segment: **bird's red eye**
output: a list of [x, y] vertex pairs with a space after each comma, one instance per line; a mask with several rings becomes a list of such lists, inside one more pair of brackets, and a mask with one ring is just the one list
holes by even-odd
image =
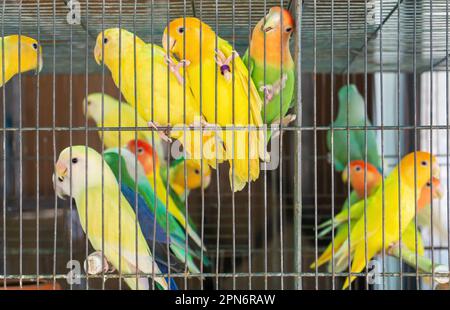
[[356, 166], [355, 169], [355, 171], [359, 172], [360, 170], [361, 172], [361, 167], [360, 166]]
[[285, 29], [286, 32], [290, 32], [293, 30], [291, 29], [293, 28], [289, 27]]
[[140, 147], [137, 149], [138, 153], [138, 154], [142, 154], [144, 150], [142, 150], [144, 149]]

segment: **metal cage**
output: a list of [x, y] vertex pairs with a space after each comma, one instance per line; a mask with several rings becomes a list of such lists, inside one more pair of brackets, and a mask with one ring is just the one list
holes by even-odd
[[[308, 267], [334, 238], [334, 233], [325, 238], [318, 238], [319, 225], [339, 212], [351, 188], [341, 182], [340, 175], [331, 164], [326, 144], [326, 132], [352, 131], [375, 132], [379, 146], [385, 176], [407, 153], [417, 150], [428, 151], [438, 157], [443, 198], [431, 202], [431, 223], [421, 229], [425, 244], [425, 258], [431, 265], [431, 273], [404, 263], [383, 249], [375, 258], [378, 267], [366, 266], [350, 289], [446, 289], [450, 259], [448, 243], [450, 239], [449, 162], [449, 5], [448, 0], [242, 0], [110, 0], [16, 0], [2, 0], [0, 6], [0, 26], [2, 37], [12, 34], [34, 37], [42, 47], [43, 69], [38, 75], [19, 74], [1, 88], [1, 195], [0, 280], [4, 288], [20, 288], [32, 285], [57, 289], [126, 289], [121, 272], [107, 272], [88, 276], [83, 269], [83, 261], [94, 251], [81, 226], [75, 203], [71, 200], [59, 200], [53, 188], [52, 176], [59, 152], [67, 146], [86, 145], [102, 152], [106, 147], [97, 132], [112, 130], [125, 131], [131, 128], [98, 127], [83, 114], [82, 100], [90, 93], [102, 92], [123, 101], [122, 95], [104, 66], [96, 64], [92, 53], [99, 33], [111, 27], [125, 28], [146, 41], [160, 45], [162, 33], [170, 21], [177, 17], [194, 16], [208, 24], [242, 56], [246, 52], [253, 27], [274, 6], [284, 7], [291, 12], [296, 24], [290, 47], [295, 63], [295, 93], [292, 111], [298, 116], [294, 123], [279, 127], [283, 135], [280, 143], [273, 145], [271, 152], [279, 154], [278, 169], [261, 171], [259, 178], [239, 192], [233, 193], [228, 184], [228, 167], [223, 163], [213, 173], [211, 185], [191, 192], [187, 201], [189, 216], [197, 227], [208, 256], [212, 263], [210, 267], [201, 266], [199, 274], [182, 271], [168, 273], [182, 289], [339, 289], [349, 274], [350, 265], [342, 272]], [[358, 127], [329, 125], [337, 116], [339, 88], [350, 83], [357, 85], [372, 124]], [[74, 275], [75, 261], [81, 269], [78, 283], [67, 281]], [[156, 130], [136, 127], [135, 132]]]

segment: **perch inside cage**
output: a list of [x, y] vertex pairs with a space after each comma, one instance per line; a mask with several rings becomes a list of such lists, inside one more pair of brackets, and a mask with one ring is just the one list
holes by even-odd
[[448, 54], [448, 1], [321, 1], [276, 0], [216, 1], [210, 0], [180, 1], [5, 1], [0, 5], [2, 128], [2, 146], [0, 279], [4, 288], [24, 287], [75, 289], [259, 289], [340, 289], [431, 289], [448, 284], [449, 246], [448, 158], [449, 154]]

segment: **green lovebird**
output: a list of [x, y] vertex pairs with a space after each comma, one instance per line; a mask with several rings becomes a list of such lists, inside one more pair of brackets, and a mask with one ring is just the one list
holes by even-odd
[[[381, 161], [378, 150], [376, 136], [374, 130], [364, 130], [350, 129], [348, 130], [334, 130], [334, 153], [333, 157], [336, 171], [342, 172], [349, 162], [355, 160], [365, 160], [365, 134], [367, 134], [367, 161], [373, 165], [381, 171]], [[367, 126], [371, 126], [366, 112], [363, 98], [355, 85], [351, 84], [343, 87], [338, 91], [339, 108], [336, 120], [332, 123], [334, 127], [358, 126], [364, 126], [367, 119]], [[327, 147], [331, 153], [332, 131], [328, 129], [327, 136]], [[349, 134], [350, 152], [350, 158], [348, 158], [347, 139], [347, 133]]]
[[[291, 35], [294, 30], [294, 19], [288, 11], [279, 7], [272, 7], [266, 17], [260, 20], [253, 30], [250, 47], [244, 55], [243, 60], [249, 69], [252, 79], [258, 89], [261, 98], [264, 98], [265, 106], [261, 111], [263, 120], [265, 124], [269, 125], [282, 123], [285, 126], [295, 119], [295, 115], [286, 115], [293, 102], [295, 83], [295, 65], [289, 49], [289, 43]], [[269, 130], [268, 139], [270, 139], [271, 134]]]
[[[156, 209], [155, 206], [155, 193], [144, 172], [142, 167], [137, 161], [137, 167], [135, 158], [133, 154], [125, 148], [121, 148], [121, 152], [120, 156], [117, 148], [109, 149], [104, 152], [104, 157], [117, 179], [119, 175], [119, 157], [121, 168], [121, 178], [122, 182], [132, 189], [136, 189], [136, 184], [135, 173], [137, 168], [137, 185], [138, 192], [144, 199], [151, 211], [155, 214], [158, 223], [165, 231], [167, 227], [166, 215], [168, 215], [168, 221], [169, 235], [171, 239], [170, 248], [175, 256], [182, 262], [187, 264], [189, 271], [196, 273], [200, 272], [199, 268], [195, 265], [194, 258], [200, 258], [199, 250], [192, 249], [188, 246], [186, 255], [185, 245], [186, 243], [186, 232], [178, 222], [172, 215], [167, 214], [166, 207], [160, 200], [156, 198]], [[208, 267], [210, 263], [206, 255], [203, 255], [203, 264]]]

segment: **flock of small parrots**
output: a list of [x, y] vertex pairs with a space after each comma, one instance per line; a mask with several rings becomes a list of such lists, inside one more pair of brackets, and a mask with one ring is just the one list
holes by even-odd
[[[289, 47], [290, 38], [295, 26], [293, 18], [287, 10], [275, 6], [255, 25], [246, 54], [241, 58], [230, 43], [219, 37], [210, 26], [194, 17], [179, 18], [170, 22], [162, 35], [162, 46], [145, 42], [133, 33], [117, 28], [107, 29], [98, 35], [93, 55], [97, 63], [107, 68], [126, 102], [121, 102], [103, 93], [90, 94], [83, 102], [82, 109], [100, 127], [151, 127], [155, 130], [98, 130], [106, 149], [101, 154], [88, 146], [70, 146], [61, 152], [55, 165], [53, 183], [57, 196], [74, 198], [82, 228], [94, 249], [101, 252], [101, 273], [111, 269], [120, 270], [130, 289], [149, 289], [151, 276], [159, 289], [178, 289], [173, 278], [161, 275], [176, 271], [201, 275], [199, 266], [210, 266], [205, 246], [185, 207], [189, 191], [210, 185], [211, 169], [216, 169], [218, 165], [228, 160], [231, 191], [241, 191], [248, 182], [257, 180], [260, 173], [260, 161], [270, 161], [266, 146], [272, 134], [263, 125], [286, 125], [295, 120], [295, 115], [287, 113], [294, 103], [295, 68]], [[439, 168], [435, 157], [428, 153], [419, 151], [409, 154], [384, 179], [375, 132], [362, 130], [329, 130], [327, 140], [331, 161], [345, 182], [349, 182], [353, 191], [339, 213], [319, 226], [319, 236], [324, 236], [335, 230], [334, 241], [310, 267], [316, 268], [328, 262], [336, 271], [345, 269], [351, 260], [351, 273], [361, 273], [369, 260], [381, 251], [401, 246], [423, 254], [423, 244], [414, 220], [416, 212], [427, 214], [432, 198], [440, 197]], [[10, 35], [1, 40], [0, 87], [18, 73], [43, 68], [42, 49], [36, 40], [25, 36]], [[339, 90], [339, 111], [333, 126], [369, 126], [363, 99], [354, 85], [348, 85]], [[163, 141], [171, 142], [173, 138], [179, 141], [190, 159], [176, 159], [168, 166], [164, 161]], [[194, 159], [203, 156], [194, 141], [209, 143], [214, 151], [202, 160]], [[89, 273], [99, 272], [93, 255], [86, 268]], [[230, 125], [241, 126], [239, 130], [207, 130], [211, 126], [222, 128]], [[166, 129], [178, 124], [187, 125], [182, 129]], [[351, 275], [344, 284], [345, 289], [355, 277]], [[205, 130], [195, 130], [190, 126], [199, 126]]]

